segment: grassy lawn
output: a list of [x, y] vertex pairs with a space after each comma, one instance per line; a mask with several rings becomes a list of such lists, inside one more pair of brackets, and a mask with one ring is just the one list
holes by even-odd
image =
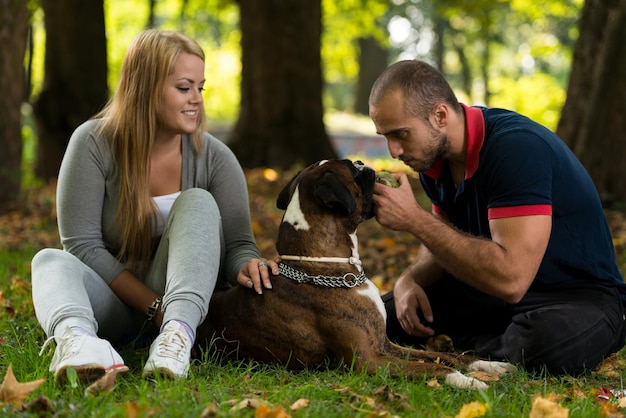
[[[10, 365], [18, 382], [23, 383], [45, 378], [45, 382], [17, 404], [0, 402], [0, 416], [117, 417], [386, 417], [542, 417], [552, 416], [591, 417], [626, 417], [626, 401], [617, 398], [626, 388], [626, 349], [622, 351], [602, 368], [576, 377], [557, 377], [545, 375], [532, 375], [520, 371], [489, 382], [490, 388], [484, 392], [453, 389], [429, 378], [413, 379], [391, 377], [385, 369], [372, 376], [351, 371], [350, 364], [336, 369], [290, 372], [283, 368], [252, 363], [224, 364], [207, 353], [200, 353], [200, 359], [193, 361], [189, 379], [183, 381], [147, 380], [140, 377], [143, 363], [147, 357], [147, 348], [123, 349], [121, 353], [130, 369], [129, 373], [117, 377], [114, 388], [96, 395], [85, 395], [85, 387], [80, 385], [57, 386], [48, 370], [54, 347], [52, 343], [39, 355], [46, 338], [35, 318], [30, 295], [30, 260], [39, 248], [58, 245], [53, 206], [53, 188], [49, 187], [32, 193], [21, 210], [0, 219], [0, 374], [5, 375]], [[394, 279], [411, 260], [417, 250], [417, 244], [408, 236], [383, 230], [372, 220], [363, 224], [359, 230], [360, 252], [368, 275], [383, 291], [391, 288]], [[281, 214], [273, 205], [278, 192], [293, 173], [276, 173], [269, 170], [247, 171], [255, 234], [265, 256], [275, 256], [274, 241]], [[623, 214], [609, 213], [622, 270], [626, 265]], [[601, 400], [597, 396], [604, 387], [608, 390], [609, 400]], [[546, 414], [538, 414], [541, 405], [545, 406]]]

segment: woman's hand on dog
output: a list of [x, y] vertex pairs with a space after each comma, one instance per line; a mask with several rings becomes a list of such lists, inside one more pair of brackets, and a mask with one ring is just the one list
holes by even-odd
[[417, 284], [410, 276], [401, 276], [397, 281], [394, 288], [394, 298], [396, 313], [398, 319], [402, 327], [408, 334], [419, 337], [427, 337], [435, 334], [434, 330], [430, 327], [421, 322], [417, 312], [420, 311], [427, 322], [433, 322], [432, 310], [427, 296], [422, 287]]
[[270, 273], [277, 276], [280, 272], [277, 262], [275, 261], [263, 258], [253, 258], [248, 261], [238, 274], [237, 279], [238, 284], [255, 290], [257, 294], [263, 294], [263, 288], [268, 289], [272, 289], [272, 286], [270, 278]]

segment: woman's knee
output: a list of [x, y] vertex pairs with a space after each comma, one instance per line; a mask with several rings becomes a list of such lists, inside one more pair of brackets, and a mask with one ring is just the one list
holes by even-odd
[[199, 188], [191, 188], [183, 191], [174, 204], [173, 210], [181, 206], [188, 208], [202, 211], [207, 210], [218, 210], [217, 202], [211, 193], [206, 190]]
[[58, 270], [59, 266], [62, 266], [70, 264], [74, 261], [75, 257], [63, 250], [54, 248], [45, 248], [36, 253], [31, 262], [32, 280], [33, 284], [40, 279], [46, 279], [52, 271]]
[[53, 248], [44, 248], [36, 253], [32, 260], [32, 266], [37, 266], [48, 263], [51, 260], [53, 260], [63, 256], [64, 251], [59, 249]]
[[220, 225], [221, 219], [219, 208], [215, 199], [211, 193], [203, 189], [197, 188], [194, 188], [183, 191], [176, 200], [173, 206], [168, 222], [175, 222], [177, 223], [181, 221], [185, 224], [190, 224], [201, 229], [205, 223], [216, 226]]

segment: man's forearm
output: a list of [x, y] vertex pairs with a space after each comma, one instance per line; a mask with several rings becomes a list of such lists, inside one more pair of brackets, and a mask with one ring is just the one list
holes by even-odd
[[424, 212], [410, 232], [427, 248], [431, 256], [443, 269], [462, 281], [479, 290], [497, 297], [502, 297], [507, 290], [506, 285], [507, 276], [503, 268], [505, 264], [504, 249], [498, 244], [490, 240], [477, 237], [470, 236], [428, 213]]
[[436, 261], [429, 249], [425, 246], [421, 245], [418, 251], [415, 261], [407, 267], [400, 277], [409, 277], [423, 288], [427, 288], [442, 277], [446, 270]]

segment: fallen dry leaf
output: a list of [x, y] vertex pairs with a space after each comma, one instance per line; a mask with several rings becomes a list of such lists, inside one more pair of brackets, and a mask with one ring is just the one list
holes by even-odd
[[367, 396], [362, 396], [360, 399], [363, 404], [372, 409], [374, 409], [377, 407], [377, 403], [375, 399], [371, 397]]
[[[544, 396], [543, 397], [548, 400], [556, 403], [564, 399], [564, 396], [560, 394], [552, 393], [553, 392], [549, 393]], [[534, 398], [541, 397], [541, 396], [537, 394]]]
[[489, 408], [488, 404], [482, 403], [476, 401], [463, 405], [460, 411], [455, 418], [476, 418], [484, 416], [487, 412]]
[[529, 415], [529, 418], [567, 418], [569, 415], [569, 410], [563, 407], [557, 403], [553, 400], [538, 396], [534, 398], [532, 410]]
[[19, 383], [16, 379], [13, 373], [11, 364], [10, 364], [0, 387], [0, 402], [10, 403], [16, 406], [20, 405], [31, 393], [45, 382], [45, 379], [39, 379], [34, 381], [23, 383]]
[[374, 392], [374, 396], [381, 401], [387, 403], [392, 403], [397, 406], [405, 410], [412, 410], [413, 408], [408, 401], [408, 397], [404, 394], [393, 392], [388, 385], [384, 385], [378, 389]]
[[587, 396], [583, 390], [578, 387], [574, 387], [566, 390], [569, 398], [574, 399], [583, 399], [587, 397]]
[[625, 416], [620, 410], [620, 408], [616, 405], [606, 402], [608, 403], [602, 403], [600, 406], [601, 416], [609, 418], [624, 418]]
[[255, 418], [290, 418], [290, 415], [285, 412], [282, 407], [269, 408], [269, 407], [265, 405], [261, 405], [255, 409], [255, 413], [254, 414]]
[[467, 377], [472, 377], [485, 382], [490, 382], [499, 381], [500, 379], [499, 374], [495, 372], [477, 371], [475, 372], [471, 372], [467, 373]]
[[126, 413], [125, 418], [150, 417], [156, 414], [156, 411], [153, 409], [148, 409], [147, 407], [139, 405], [135, 402], [130, 401], [126, 403]]
[[291, 405], [290, 408], [292, 410], [297, 410], [308, 407], [310, 403], [310, 399], [300, 398]]
[[218, 415], [219, 408], [218, 407], [215, 403], [211, 402], [209, 403], [208, 403], [204, 410], [202, 412], [200, 418], [210, 418], [217, 417]]
[[101, 393], [111, 391], [114, 387], [116, 378], [119, 373], [124, 373], [128, 371], [128, 367], [107, 371], [101, 378], [100, 378], [85, 389], [85, 395], [97, 396]]
[[40, 395], [40, 396], [24, 405], [23, 404], [22, 411], [28, 412], [34, 414], [38, 416], [49, 416], [54, 414], [55, 410], [53, 405], [51, 401], [44, 395]]
[[441, 385], [438, 380], [434, 379], [427, 382], [427, 386], [431, 388], [440, 389], [441, 387]]
[[242, 410], [246, 408], [252, 408], [256, 409], [265, 404], [261, 401], [262, 400], [251, 398], [247, 398], [237, 402], [236, 402], [230, 411], [233, 412], [237, 412]]
[[374, 392], [375, 397], [376, 397], [384, 402], [392, 402], [403, 405], [405, 404], [408, 405], [407, 401], [408, 397], [404, 394], [393, 392], [389, 386], [385, 385], [380, 388]]
[[622, 358], [616, 353], [606, 358], [603, 362], [598, 365], [594, 371], [594, 373], [602, 376], [609, 377], [621, 377], [626, 369], [626, 360]]
[[333, 390], [334, 391], [339, 393], [343, 393], [352, 391], [352, 389], [350, 387], [346, 386], [334, 385]]

